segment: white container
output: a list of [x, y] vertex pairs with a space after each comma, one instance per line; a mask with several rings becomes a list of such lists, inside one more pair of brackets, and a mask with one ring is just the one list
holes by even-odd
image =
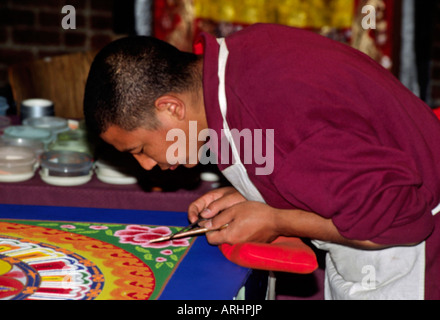
[[49, 130], [39, 128], [35, 128], [30, 126], [17, 125], [15, 126], [10, 126], [4, 130], [4, 137], [9, 138], [19, 138], [39, 141], [43, 143], [46, 148], [55, 138], [54, 134]]
[[50, 151], [43, 153], [41, 160], [41, 166], [40, 175], [42, 180], [48, 184], [60, 186], [73, 186], [85, 184], [90, 181], [93, 173], [92, 169], [93, 165], [92, 158], [87, 154], [78, 152], [66, 151]]
[[38, 160], [44, 151], [44, 145], [41, 141], [28, 139], [20, 138], [14, 138], [3, 136], [0, 139], [0, 143], [1, 145], [18, 147], [24, 147], [30, 149], [36, 154], [37, 158]]
[[19, 182], [28, 180], [32, 178], [38, 166], [37, 158], [35, 154], [31, 149], [22, 147], [8, 146], [0, 146], [0, 182]]
[[93, 156], [93, 149], [91, 144], [88, 140], [87, 133], [85, 130], [79, 129], [74, 129], [76, 130], [71, 130], [63, 132], [58, 134], [56, 140], [48, 146], [48, 150], [58, 150], [73, 151], [87, 153]]
[[24, 120], [23, 120], [22, 124], [27, 126], [31, 126], [31, 127], [49, 130], [55, 135], [62, 132], [70, 130], [69, 129], [68, 122], [66, 119], [58, 117], [52, 116], [45, 116], [41, 117], [33, 118], [28, 118]]

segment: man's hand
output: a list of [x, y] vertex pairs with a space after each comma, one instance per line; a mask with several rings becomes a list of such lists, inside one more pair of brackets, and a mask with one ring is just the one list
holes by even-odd
[[227, 224], [227, 228], [216, 232], [209, 232], [206, 234], [208, 242], [214, 245], [217, 245], [225, 243], [232, 244], [248, 242], [252, 242], [269, 243], [276, 239], [279, 235], [276, 228], [276, 210], [263, 203], [250, 201], [246, 201], [235, 204], [219, 213], [209, 221], [205, 223], [205, 227], [217, 229]]
[[199, 217], [199, 215], [204, 218], [209, 219], [215, 216], [220, 212], [238, 203], [246, 201], [246, 200], [235, 188], [231, 187], [224, 187], [209, 192], [190, 204], [188, 211], [188, 218], [191, 223], [195, 222]]
[[209, 220], [200, 224], [205, 227], [213, 229], [217, 229], [225, 225], [229, 226], [221, 231], [211, 232], [207, 232], [207, 238], [210, 243], [214, 245], [225, 243], [231, 244], [250, 241], [259, 242], [271, 242], [278, 236], [274, 230], [274, 210], [266, 204], [248, 201], [233, 187], [227, 187], [211, 191], [195, 201], [189, 206], [188, 215], [190, 222], [195, 222], [200, 216]]

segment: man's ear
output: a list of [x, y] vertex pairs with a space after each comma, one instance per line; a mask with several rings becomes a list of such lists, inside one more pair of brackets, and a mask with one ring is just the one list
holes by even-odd
[[183, 100], [178, 97], [174, 95], [164, 95], [155, 100], [155, 105], [157, 112], [166, 112], [169, 116], [174, 117], [179, 120], [184, 120], [186, 113], [186, 106]]

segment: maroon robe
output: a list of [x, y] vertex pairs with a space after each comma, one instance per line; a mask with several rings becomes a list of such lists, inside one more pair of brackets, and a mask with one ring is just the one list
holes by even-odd
[[[255, 175], [255, 168], [262, 166], [255, 163], [245, 164], [250, 178], [269, 205], [279, 208], [296, 208], [314, 212], [326, 218], [331, 218], [341, 234], [348, 239], [369, 240], [379, 244], [396, 245], [426, 241], [426, 299], [440, 299], [440, 215], [433, 216], [431, 212], [440, 202], [440, 123], [430, 108], [401, 84], [393, 75], [364, 54], [345, 45], [304, 30], [274, 25], [254, 25], [232, 35], [226, 41], [230, 53], [226, 71], [226, 91], [228, 106], [227, 120], [231, 129], [274, 129], [274, 171], [269, 175]], [[222, 127], [222, 118], [219, 110], [217, 65], [219, 46], [212, 36], [203, 34], [200, 40], [204, 49], [204, 96], [209, 127], [220, 134]], [[228, 166], [219, 164], [220, 170]]]

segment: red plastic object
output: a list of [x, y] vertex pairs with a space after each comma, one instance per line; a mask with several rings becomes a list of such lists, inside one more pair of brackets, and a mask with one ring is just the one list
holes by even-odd
[[305, 274], [311, 273], [317, 269], [318, 265], [315, 254], [311, 248], [305, 244], [298, 238], [279, 237], [273, 242], [269, 244], [265, 243], [244, 243], [233, 245], [224, 244], [219, 247], [226, 258], [236, 264], [247, 268], [263, 270]]
[[437, 117], [440, 119], [440, 107], [438, 108], [437, 108], [433, 110]]

